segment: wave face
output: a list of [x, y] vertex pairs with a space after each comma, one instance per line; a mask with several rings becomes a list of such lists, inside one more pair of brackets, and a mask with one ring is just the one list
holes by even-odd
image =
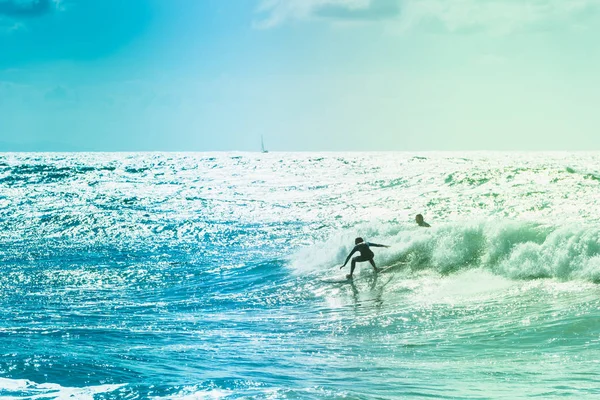
[[[0, 397], [13, 398], [167, 399], [190, 398], [328, 399], [437, 398], [457, 399], [555, 397], [595, 398], [599, 397], [600, 245], [600, 153], [118, 153], [13, 153], [0, 155], [0, 302]], [[357, 235], [390, 248], [374, 248], [376, 263], [389, 269], [376, 276], [368, 265], [359, 264], [353, 283], [344, 280], [340, 268]], [[413, 221], [420, 212], [433, 227], [420, 229]]]

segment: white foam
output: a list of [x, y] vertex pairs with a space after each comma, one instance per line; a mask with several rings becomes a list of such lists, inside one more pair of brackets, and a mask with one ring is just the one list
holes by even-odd
[[77, 388], [61, 386], [60, 384], [50, 383], [45, 383], [39, 384], [29, 380], [21, 379], [16, 379], [0, 378], [0, 395], [4, 398], [8, 399], [13, 398], [22, 398], [25, 396], [30, 399], [70, 399], [93, 400], [95, 395], [110, 393], [115, 391], [127, 385], [124, 384], [100, 385]]
[[564, 226], [524, 222], [482, 221], [466, 221], [441, 224], [429, 229], [391, 223], [383, 224], [363, 225], [351, 231], [339, 231], [328, 240], [302, 249], [291, 257], [290, 267], [297, 273], [322, 272], [342, 264], [351, 248], [354, 236], [363, 235], [369, 240], [391, 245], [390, 249], [374, 248], [376, 262], [380, 267], [404, 262], [413, 271], [432, 270], [442, 274], [451, 274], [459, 270], [483, 269], [511, 279], [555, 278], [561, 280], [581, 279], [595, 282], [600, 280], [600, 228], [590, 225]]

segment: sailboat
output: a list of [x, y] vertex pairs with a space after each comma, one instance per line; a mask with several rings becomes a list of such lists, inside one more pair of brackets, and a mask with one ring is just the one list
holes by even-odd
[[265, 149], [263, 137], [261, 134], [261, 149], [262, 153], [268, 153], [268, 150]]

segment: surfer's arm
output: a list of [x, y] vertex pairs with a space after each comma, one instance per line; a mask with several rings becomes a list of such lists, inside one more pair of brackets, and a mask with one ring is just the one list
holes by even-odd
[[373, 243], [369, 242], [369, 246], [372, 247], [382, 247], [387, 248], [390, 247], [386, 245]]
[[346, 259], [344, 263], [340, 268], [340, 269], [344, 267], [350, 259], [353, 254], [358, 250], [357, 247], [359, 246], [355, 246], [351, 252], [349, 254]]

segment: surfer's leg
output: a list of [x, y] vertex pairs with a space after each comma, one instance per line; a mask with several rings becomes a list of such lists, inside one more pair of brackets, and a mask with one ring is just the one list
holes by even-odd
[[356, 263], [359, 262], [369, 261], [369, 259], [362, 256], [357, 256], [353, 258], [352, 257], [351, 270], [351, 271], [349, 275], [347, 275], [348, 278], [352, 278], [354, 269], [355, 269]]
[[369, 260], [370, 264], [371, 264], [375, 272], [379, 272], [380, 270], [380, 269], [376, 267], [375, 263], [373, 258], [372, 258], [370, 259]]
[[354, 270], [356, 265], [356, 263], [360, 257], [358, 256], [353, 258], [352, 257], [351, 266], [351, 270], [349, 275], [347, 276], [351, 278], [353, 275]]

